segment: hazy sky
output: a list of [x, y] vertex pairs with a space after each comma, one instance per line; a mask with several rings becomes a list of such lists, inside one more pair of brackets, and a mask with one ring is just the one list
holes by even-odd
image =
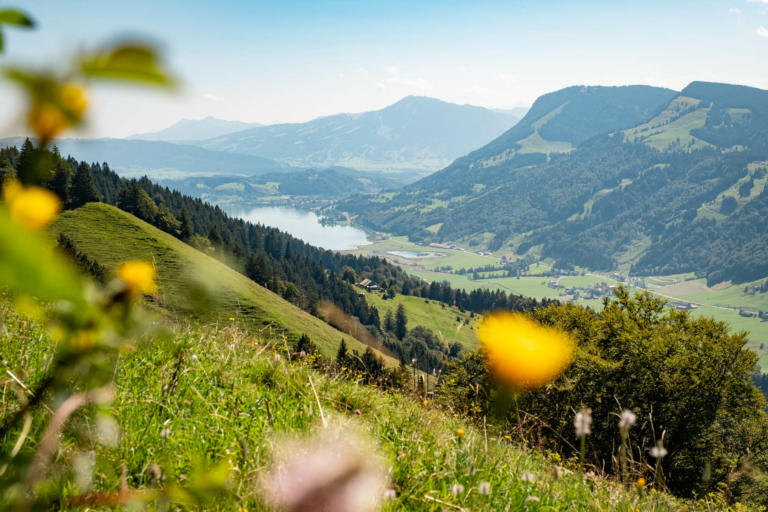
[[[693, 80], [719, 81], [768, 88], [768, 0], [562, 1], [535, 0], [494, 2], [475, 1], [294, 1], [104, 0], [16, 0], [15, 4], [33, 15], [39, 24], [36, 31], [4, 29], [6, 46], [0, 64], [15, 62], [61, 65], [81, 47], [91, 47], [116, 36], [140, 36], [162, 44], [169, 64], [184, 84], [175, 95], [102, 86], [91, 95], [94, 110], [88, 131], [80, 135], [117, 137], [159, 129], [185, 118], [215, 117], [260, 123], [299, 122], [340, 112], [360, 112], [382, 108], [410, 94], [426, 95], [446, 101], [493, 107], [528, 106], [541, 94], [572, 85], [607, 85], [648, 84], [680, 89]], [[12, 87], [0, 82], [0, 135], [17, 132], [20, 97]], [[6, 8], [15, 2], [2, 1]]]

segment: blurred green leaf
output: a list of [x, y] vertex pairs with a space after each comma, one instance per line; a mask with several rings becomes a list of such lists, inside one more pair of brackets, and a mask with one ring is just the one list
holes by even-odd
[[41, 300], [49, 301], [66, 300], [76, 307], [84, 305], [81, 280], [58, 256], [50, 245], [36, 233], [29, 232], [14, 224], [4, 208], [0, 208], [0, 286], [6, 286], [13, 290], [32, 295]]
[[82, 59], [81, 68], [84, 74], [90, 77], [110, 80], [139, 82], [171, 88], [175, 85], [175, 79], [163, 69], [159, 61], [157, 50], [150, 47], [137, 44], [123, 44], [110, 49], [105, 49]]
[[0, 52], [4, 51], [3, 50], [3, 35], [1, 30], [0, 32]]
[[4, 24], [27, 27], [34, 27], [34, 23], [31, 18], [30, 18], [22, 12], [10, 9], [0, 11], [0, 24]]

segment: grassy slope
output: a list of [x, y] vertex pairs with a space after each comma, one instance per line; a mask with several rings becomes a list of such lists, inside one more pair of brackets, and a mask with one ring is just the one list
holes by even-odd
[[[390, 484], [397, 492], [397, 499], [384, 505], [384, 511], [485, 510], [525, 510], [656, 511], [679, 510], [681, 506], [665, 495], [626, 490], [596, 477], [586, 478], [575, 470], [573, 461], [560, 464], [567, 469], [560, 479], [554, 477], [554, 464], [544, 454], [520, 448], [489, 427], [487, 432], [464, 425], [429, 404], [421, 404], [403, 396], [387, 394], [344, 378], [320, 374], [301, 363], [276, 362], [269, 346], [242, 336], [235, 327], [193, 327], [170, 337], [148, 341], [123, 354], [114, 380], [117, 391], [114, 412], [121, 434], [115, 448], [93, 442], [75, 429], [65, 429], [56, 465], [65, 469], [74, 466], [78, 453], [96, 451], [99, 462], [96, 468], [95, 489], [116, 491], [120, 485], [120, 469], [124, 464], [130, 489], [149, 487], [154, 463], [163, 473], [163, 485], [188, 484], [193, 478], [195, 461], [204, 460], [208, 468], [228, 460], [235, 499], [208, 504], [207, 510], [267, 510], [259, 497], [258, 480], [269, 468], [283, 436], [323, 431], [319, 407], [309, 382], [311, 377], [330, 430], [343, 438], [356, 430], [371, 440], [382, 458], [391, 466]], [[33, 381], [45, 367], [52, 344], [38, 324], [16, 322], [7, 302], [0, 299], [0, 310], [12, 314], [0, 315], [0, 330], [7, 330], [8, 341], [0, 346], [0, 355], [15, 373]], [[68, 478], [59, 484], [67, 496], [77, 495], [76, 485]], [[3, 404], [17, 400], [13, 389], [7, 386], [0, 390]], [[477, 493], [480, 482], [490, 482], [492, 491], [488, 496]], [[32, 431], [37, 436], [42, 430], [44, 418], [36, 417]], [[461, 483], [466, 491], [460, 496], [450, 495], [453, 484]], [[459, 426], [467, 430], [462, 443], [456, 439]], [[25, 443], [22, 456], [34, 451], [34, 443]], [[523, 472], [531, 472], [534, 483], [524, 482]], [[425, 498], [426, 494], [445, 503], [445, 507]], [[82, 411], [72, 421], [82, 425]], [[165, 428], [171, 433], [165, 438], [161, 434]], [[28, 339], [41, 340], [30, 345]]]
[[[53, 236], [63, 232], [72, 238], [80, 249], [93, 259], [112, 269], [124, 261], [143, 259], [153, 261], [157, 269], [159, 290], [151, 302], [171, 315], [184, 312], [187, 306], [190, 282], [201, 281], [211, 286], [216, 305], [208, 308], [203, 320], [211, 322], [229, 323], [229, 318], [234, 318], [253, 331], [277, 334], [285, 332], [291, 339], [305, 333], [315, 342], [324, 355], [333, 356], [340, 340], [345, 339], [349, 347], [361, 351], [366, 350], [364, 345], [296, 307], [227, 266], [133, 216], [108, 205], [93, 203], [76, 210], [64, 212], [51, 228]], [[392, 359], [389, 364], [397, 364]]]
[[[479, 345], [474, 332], [480, 322], [480, 316], [471, 319], [469, 313], [462, 313], [456, 309], [447, 307], [441, 307], [439, 303], [433, 301], [425, 302], [425, 299], [411, 296], [398, 295], [393, 299], [384, 300], [380, 294], [367, 294], [368, 302], [379, 310], [380, 317], [383, 319], [387, 309], [391, 309], [394, 315], [399, 302], [403, 304], [408, 318], [408, 327], [424, 326], [439, 334], [446, 343], [451, 343], [455, 340], [459, 342], [467, 349], [476, 349]], [[456, 320], [458, 316], [461, 320], [462, 326], [458, 331], [460, 323]]]

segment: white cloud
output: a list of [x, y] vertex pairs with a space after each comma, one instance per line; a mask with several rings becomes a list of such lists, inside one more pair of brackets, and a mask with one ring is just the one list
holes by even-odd
[[211, 93], [206, 93], [202, 96], [205, 98], [212, 101], [219, 101], [223, 99], [222, 97], [218, 97], [214, 95]]
[[388, 82], [392, 84], [400, 85], [411, 88], [423, 90], [430, 90], [434, 89], [434, 85], [428, 81], [424, 79], [413, 79], [394, 77], [389, 77]]
[[355, 70], [355, 74], [356, 74], [360, 76], [365, 76], [369, 73], [368, 72], [365, 68], [361, 67], [360, 67]]
[[379, 90], [385, 90], [387, 89], [386, 85], [380, 82], [376, 82], [376, 88]]
[[768, 38], [768, 29], [765, 28], [761, 26], [756, 31], [759, 36]]
[[768, 0], [747, 0], [747, 2], [752, 3], [768, 3]]
[[487, 88], [474, 84], [468, 89], [469, 93], [473, 94], [484, 95], [488, 93], [489, 92]]
[[385, 68], [387, 72], [393, 75], [397, 75], [400, 73], [400, 69], [396, 66], [388, 66]]
[[730, 11], [728, 12], [733, 13], [739, 15], [741, 14], [741, 10], [738, 8], [733, 8], [728, 10]]

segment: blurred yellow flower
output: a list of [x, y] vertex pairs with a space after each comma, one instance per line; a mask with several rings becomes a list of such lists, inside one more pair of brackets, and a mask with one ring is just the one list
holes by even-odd
[[463, 428], [459, 428], [457, 431], [457, 435], [459, 438], [463, 438], [465, 433], [464, 429]]
[[156, 272], [154, 266], [148, 262], [144, 261], [125, 262], [119, 266], [116, 272], [118, 277], [123, 280], [131, 293], [135, 294], [144, 293], [150, 295], [156, 291], [157, 287], [155, 282]]
[[39, 230], [51, 222], [62, 209], [62, 205], [58, 197], [51, 191], [37, 187], [23, 187], [15, 180], [8, 180], [3, 187], [3, 200], [10, 213], [11, 218], [13, 222], [29, 230]]
[[29, 125], [43, 141], [48, 141], [67, 128], [79, 124], [82, 116], [87, 106], [87, 101], [84, 90], [80, 85], [69, 83], [59, 87], [57, 97], [47, 100], [39, 100], [33, 103], [29, 113]]
[[573, 350], [573, 342], [567, 334], [559, 330], [541, 325], [521, 314], [506, 312], [500, 312], [487, 315], [478, 331], [478, 337], [487, 353], [492, 370], [496, 377], [509, 384], [522, 388], [533, 388], [546, 384], [561, 374], [571, 361]]
[[637, 487], [640, 488], [644, 487], [646, 485], [646, 481], [645, 479], [641, 477], [636, 482]]

